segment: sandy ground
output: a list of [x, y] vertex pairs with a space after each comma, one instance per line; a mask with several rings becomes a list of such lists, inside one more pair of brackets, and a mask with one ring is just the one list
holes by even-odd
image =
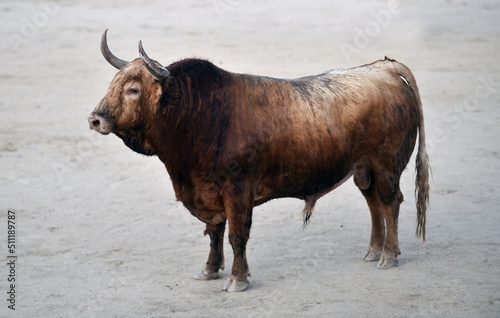
[[[0, 317], [296, 317], [498, 317], [500, 313], [500, 75], [499, 56], [500, 46], [499, 1], [433, 1], [428, 4], [408, 0], [395, 7], [386, 1], [279, 1], [247, 0], [187, 1], [15, 1], [1, 1], [0, 120], [0, 258]], [[202, 268], [208, 254], [209, 239], [203, 235], [204, 225], [188, 213], [175, 199], [170, 180], [160, 160], [133, 154], [116, 136], [101, 136], [89, 131], [86, 117], [104, 95], [116, 71], [102, 58], [99, 48], [100, 35], [109, 27], [109, 44], [115, 55], [128, 60], [138, 57], [137, 42], [141, 38], [149, 55], [165, 64], [187, 57], [203, 57], [228, 70], [281, 77], [296, 77], [318, 73], [329, 69], [363, 64], [388, 56], [407, 64], [415, 74], [423, 101], [433, 175], [426, 244], [415, 238], [414, 159], [402, 177], [402, 189], [406, 200], [400, 211], [400, 266], [384, 272], [361, 260], [370, 236], [370, 217], [365, 201], [351, 180], [319, 201], [309, 228], [301, 230], [301, 200], [279, 199], [256, 208], [247, 258], [253, 275], [250, 288], [245, 293], [226, 293], [221, 290], [229, 270], [222, 271], [222, 279], [208, 282], [195, 281], [190, 278]], [[8, 209], [16, 212], [16, 247], [13, 255], [8, 253]], [[15, 311], [8, 309], [10, 257], [17, 256], [15, 271]], [[231, 247], [226, 243], [227, 268], [232, 264]]]

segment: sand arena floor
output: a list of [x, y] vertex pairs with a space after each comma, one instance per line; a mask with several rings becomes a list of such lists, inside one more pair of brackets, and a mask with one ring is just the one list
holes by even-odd
[[[267, 317], [498, 317], [500, 310], [500, 105], [500, 30], [498, 1], [405, 1], [396, 6], [390, 1], [272, 1], [253, 0], [155, 1], [3, 1], [0, 5], [1, 33], [0, 88], [0, 258], [0, 317]], [[400, 215], [400, 266], [383, 272], [361, 259], [370, 236], [370, 219], [365, 200], [351, 181], [319, 200], [309, 227], [302, 232], [301, 214], [303, 202], [291, 199], [276, 200], [256, 208], [247, 254], [252, 275], [250, 288], [244, 293], [226, 293], [221, 290], [230, 270], [226, 269], [218, 281], [201, 282], [190, 279], [205, 263], [210, 241], [203, 234], [204, 226], [176, 201], [170, 180], [160, 160], [133, 154], [116, 136], [102, 136], [89, 131], [87, 117], [105, 93], [116, 71], [102, 58], [99, 48], [100, 35], [107, 27], [110, 48], [121, 58], [129, 60], [138, 57], [137, 40], [142, 39], [149, 56], [167, 65], [185, 57], [204, 57], [226, 70], [279, 77], [298, 77], [366, 63], [388, 56], [409, 65], [417, 80], [424, 107], [428, 147], [433, 172], [426, 244], [415, 238], [414, 159], [403, 175], [401, 188], [405, 196]], [[15, 311], [8, 308], [10, 299], [8, 236], [8, 209], [16, 213]], [[232, 250], [226, 241], [227, 269], [232, 265]]]

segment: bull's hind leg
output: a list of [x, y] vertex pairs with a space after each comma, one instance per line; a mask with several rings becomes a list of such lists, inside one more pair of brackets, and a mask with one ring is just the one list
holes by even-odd
[[206, 225], [205, 235], [209, 235], [211, 240], [210, 247], [210, 252], [208, 260], [201, 272], [200, 272], [194, 276], [194, 279], [199, 280], [208, 280], [217, 279], [219, 276], [219, 269], [224, 269], [224, 261], [223, 244], [226, 221], [215, 225], [209, 224]]
[[380, 208], [384, 216], [386, 228], [386, 232], [383, 250], [379, 261], [376, 268], [382, 269], [386, 269], [397, 265], [397, 257], [399, 253], [398, 238], [398, 221], [400, 204], [404, 199], [399, 187], [399, 182], [400, 176], [385, 170], [383, 170], [375, 173], [375, 185], [374, 183], [380, 204]]
[[365, 191], [361, 191], [364, 195], [370, 209], [372, 225], [370, 241], [369, 245], [363, 257], [364, 261], [377, 261], [379, 260], [383, 250], [385, 236], [384, 217], [380, 204], [376, 190], [371, 190]]
[[396, 197], [390, 202], [386, 203], [382, 202], [382, 209], [384, 214], [386, 225], [386, 234], [383, 251], [379, 261], [376, 268], [382, 269], [386, 269], [397, 265], [397, 257], [399, 253], [398, 238], [398, 223], [399, 207], [402, 200], [402, 195], [398, 188], [398, 193]]
[[373, 180], [372, 172], [366, 163], [355, 166], [356, 171], [354, 175], [354, 182], [359, 189], [360, 189], [366, 200], [370, 210], [372, 222], [371, 236], [369, 245], [363, 257], [364, 261], [378, 261], [382, 253], [385, 235], [384, 218], [377, 192]]
[[365, 261], [379, 261], [377, 267], [381, 269], [386, 269], [397, 265], [397, 257], [399, 252], [398, 243], [398, 224], [399, 206], [403, 199], [403, 197], [399, 189], [399, 177], [392, 173], [386, 171], [376, 172], [370, 171], [364, 175], [370, 180], [369, 185], [365, 182], [363, 185], [363, 174], [359, 173], [355, 176], [355, 183], [361, 190], [369, 206], [372, 220], [372, 230], [370, 244], [363, 258]]

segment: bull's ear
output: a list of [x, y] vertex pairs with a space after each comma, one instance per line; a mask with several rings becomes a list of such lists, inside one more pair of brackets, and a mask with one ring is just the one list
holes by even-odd
[[139, 54], [142, 61], [145, 66], [148, 70], [157, 80], [162, 81], [169, 77], [170, 73], [167, 69], [163, 67], [158, 65], [151, 60], [145, 52], [142, 46], [142, 41], [139, 41]]
[[101, 40], [101, 51], [104, 57], [111, 65], [120, 70], [122, 68], [128, 64], [129, 64], [129, 62], [118, 58], [113, 54], [110, 51], [107, 44], [107, 33], [108, 29], [106, 29], [103, 34]]

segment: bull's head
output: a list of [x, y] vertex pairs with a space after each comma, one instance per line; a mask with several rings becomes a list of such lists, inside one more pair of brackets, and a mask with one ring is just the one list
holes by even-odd
[[148, 137], [146, 121], [151, 118], [157, 109], [162, 90], [162, 84], [170, 75], [168, 70], [149, 58], [143, 49], [141, 41], [139, 41], [139, 53], [140, 57], [130, 62], [119, 59], [110, 52], [107, 43], [107, 30], [102, 34], [101, 45], [101, 50], [104, 57], [110, 64], [119, 70], [111, 83], [105, 96], [88, 118], [90, 128], [102, 134], [114, 133], [123, 140], [128, 147], [140, 153], [151, 155], [157, 153]]

